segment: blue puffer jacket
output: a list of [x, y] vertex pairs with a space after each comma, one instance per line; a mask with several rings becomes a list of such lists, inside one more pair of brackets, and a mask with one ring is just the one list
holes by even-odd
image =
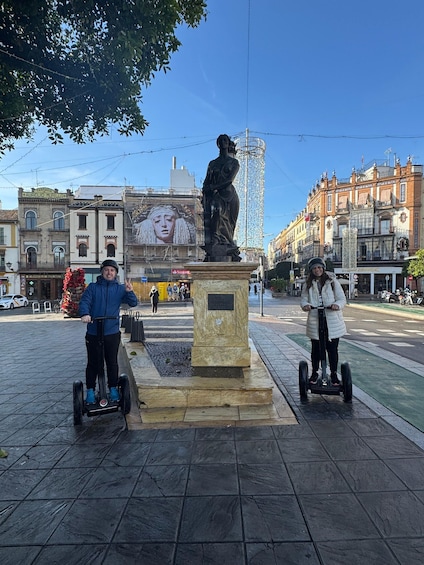
[[[108, 316], [116, 317], [117, 319], [105, 320], [104, 325], [104, 335], [114, 334], [119, 332], [119, 319], [120, 307], [123, 303], [127, 304], [131, 307], [137, 305], [137, 297], [133, 291], [126, 291], [125, 286], [116, 280], [108, 281], [101, 275], [97, 277], [97, 283], [90, 283], [82, 295], [79, 305], [79, 316], [90, 315], [93, 320], [97, 317]], [[91, 335], [96, 335], [97, 325], [95, 322], [87, 324], [87, 333]]]

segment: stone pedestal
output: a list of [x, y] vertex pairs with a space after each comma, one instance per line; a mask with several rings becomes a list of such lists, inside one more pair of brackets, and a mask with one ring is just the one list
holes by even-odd
[[249, 346], [248, 329], [248, 287], [251, 274], [257, 267], [257, 263], [215, 262], [204, 263], [191, 263], [185, 266], [191, 271], [193, 282], [194, 326], [193, 331], [192, 364], [193, 370], [196, 376], [214, 377], [238, 377], [241, 369], [251, 366], [251, 351]]

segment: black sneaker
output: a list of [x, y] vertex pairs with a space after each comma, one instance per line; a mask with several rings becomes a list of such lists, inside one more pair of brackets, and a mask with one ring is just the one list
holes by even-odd
[[313, 372], [311, 375], [311, 377], [309, 379], [309, 383], [314, 385], [315, 384], [317, 383], [318, 379], [318, 374], [317, 372]]
[[332, 372], [331, 375], [331, 382], [333, 386], [340, 386], [340, 384], [341, 384], [339, 380], [336, 372]]

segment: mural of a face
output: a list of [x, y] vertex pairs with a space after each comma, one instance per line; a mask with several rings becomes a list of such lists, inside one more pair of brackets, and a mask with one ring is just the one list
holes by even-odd
[[165, 243], [172, 243], [174, 234], [176, 220], [176, 216], [171, 210], [164, 208], [159, 208], [150, 216], [156, 236], [159, 240]]

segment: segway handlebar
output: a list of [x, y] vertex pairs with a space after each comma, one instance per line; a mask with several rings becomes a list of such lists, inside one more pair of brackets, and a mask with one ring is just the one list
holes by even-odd
[[90, 323], [98, 322], [102, 322], [108, 320], [118, 320], [119, 318], [119, 316], [98, 316], [100, 317], [96, 317], [92, 318]]

